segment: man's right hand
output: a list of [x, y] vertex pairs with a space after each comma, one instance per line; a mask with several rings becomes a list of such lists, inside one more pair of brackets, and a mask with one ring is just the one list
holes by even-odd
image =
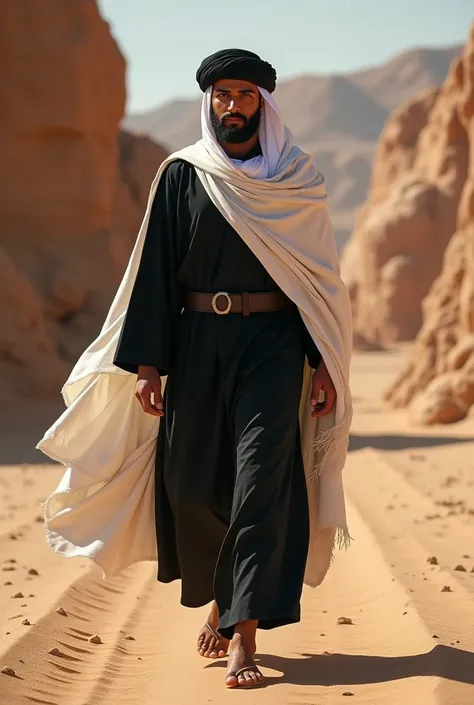
[[135, 395], [145, 412], [152, 415], [160, 417], [164, 415], [164, 408], [162, 396], [162, 392], [161, 377], [157, 370], [153, 367], [145, 366], [139, 366], [137, 380], [135, 391]]

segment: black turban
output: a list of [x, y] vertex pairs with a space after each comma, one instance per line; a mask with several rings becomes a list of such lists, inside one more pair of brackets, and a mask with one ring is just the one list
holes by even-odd
[[255, 53], [240, 49], [227, 49], [216, 52], [203, 60], [196, 74], [196, 79], [203, 93], [218, 80], [225, 79], [245, 80], [265, 89], [271, 94], [275, 89], [277, 76], [275, 69], [269, 63], [264, 61]]

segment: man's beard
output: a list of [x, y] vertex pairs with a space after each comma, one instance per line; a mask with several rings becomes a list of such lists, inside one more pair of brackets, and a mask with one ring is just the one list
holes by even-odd
[[226, 113], [224, 119], [219, 118], [211, 105], [211, 110], [210, 119], [219, 143], [232, 143], [237, 144], [244, 143], [250, 140], [259, 129], [261, 118], [261, 112], [259, 108], [249, 119], [240, 113], [231, 116], [242, 118], [243, 122], [242, 126], [235, 124], [224, 124], [226, 118], [231, 117], [230, 113]]

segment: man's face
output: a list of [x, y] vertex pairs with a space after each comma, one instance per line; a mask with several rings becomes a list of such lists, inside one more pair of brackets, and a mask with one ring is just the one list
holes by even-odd
[[238, 143], [247, 142], [258, 130], [260, 123], [262, 99], [257, 86], [245, 81], [231, 79], [218, 81], [213, 87], [211, 106], [211, 122], [219, 142]]

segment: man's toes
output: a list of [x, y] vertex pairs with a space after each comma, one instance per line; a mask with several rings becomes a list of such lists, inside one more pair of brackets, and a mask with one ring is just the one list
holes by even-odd
[[226, 677], [226, 685], [229, 687], [236, 687], [238, 684], [238, 680], [236, 676], [234, 675], [230, 675]]
[[218, 656], [220, 658], [222, 658], [226, 656], [226, 652], [225, 651], [221, 649], [220, 651], [219, 649]]
[[207, 647], [205, 651], [205, 656], [208, 658], [210, 658], [212, 653], [215, 652], [215, 645], [214, 640], [211, 640], [207, 645]]

